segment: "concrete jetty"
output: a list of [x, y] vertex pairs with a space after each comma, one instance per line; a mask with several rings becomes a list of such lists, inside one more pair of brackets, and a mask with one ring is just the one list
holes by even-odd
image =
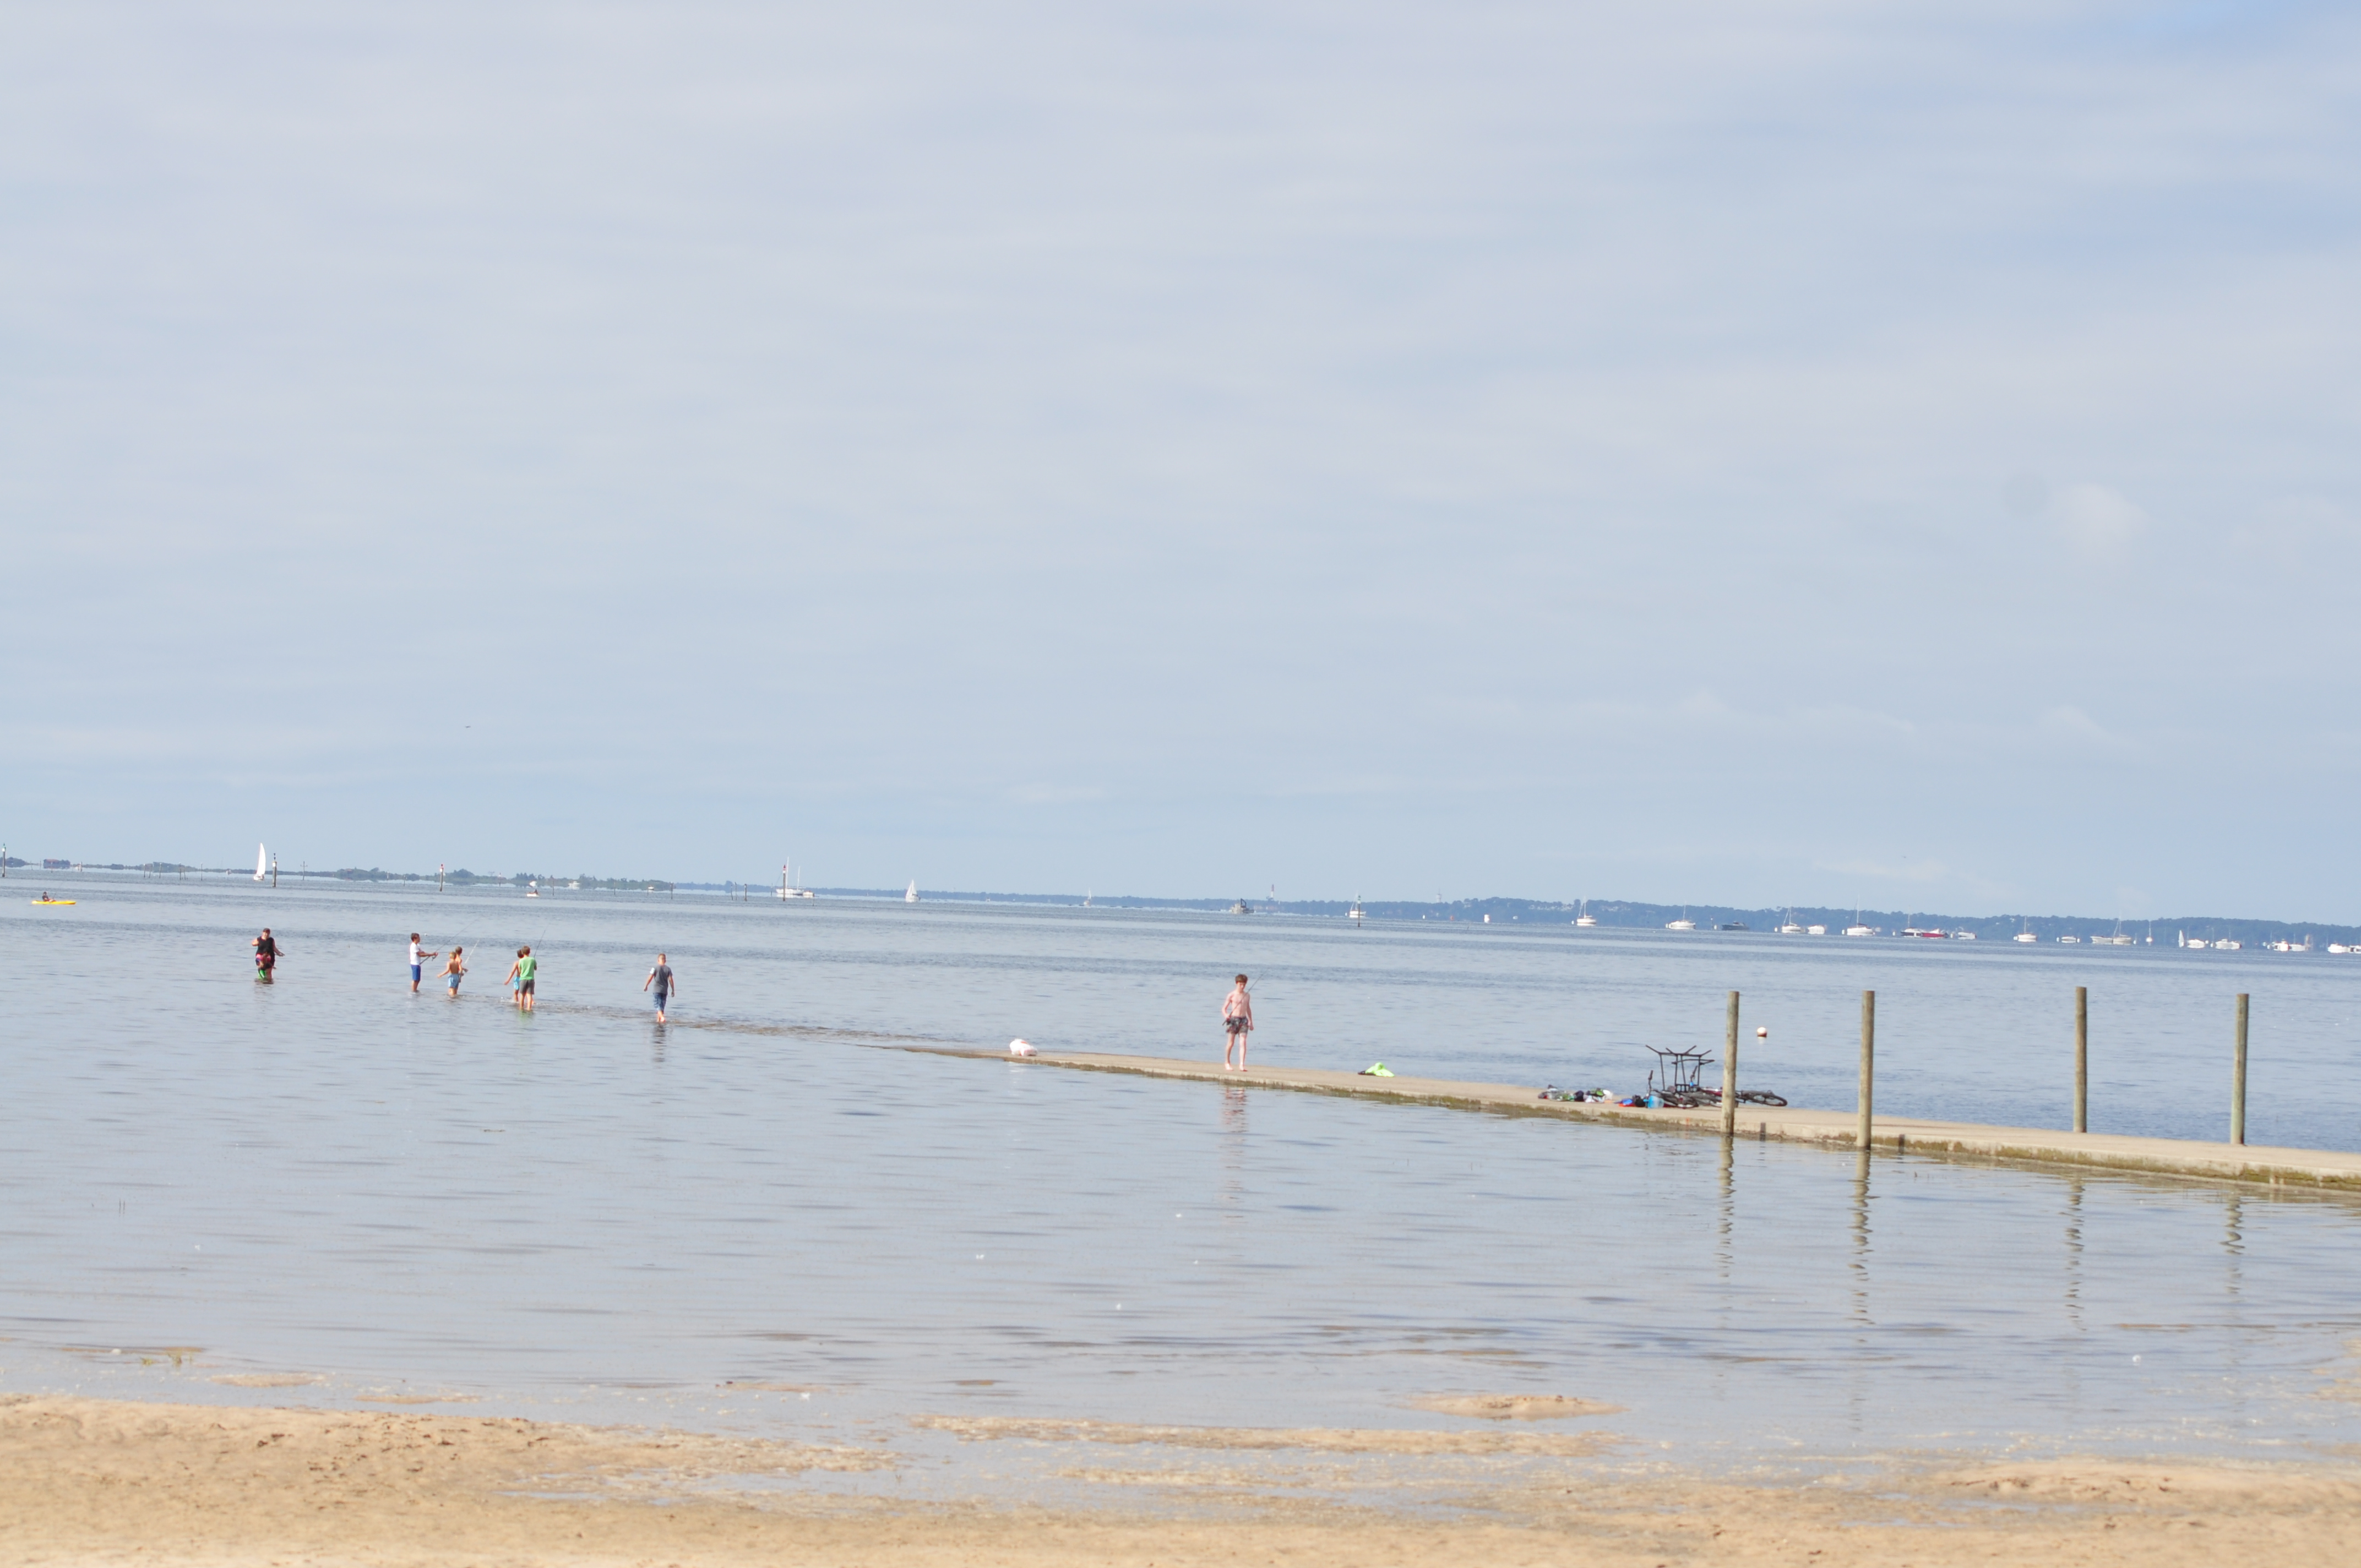
[[[1872, 1140], [1878, 1150], [1973, 1162], [2099, 1169], [2270, 1187], [2361, 1193], [2361, 1154], [1953, 1123], [1880, 1115]], [[1688, 1111], [1539, 1100], [1539, 1087], [1400, 1077], [1373, 1078], [1348, 1071], [1260, 1065], [1240, 1074], [1209, 1062], [1120, 1054], [1044, 1051], [1023, 1059], [984, 1050], [911, 1046], [903, 1049], [1043, 1067], [1215, 1082], [1260, 1090], [1328, 1094], [1488, 1113], [1609, 1124], [1720, 1136], [1722, 1112], [1717, 1107]], [[1856, 1147], [1856, 1113], [1741, 1105], [1736, 1135], [1747, 1138], [1817, 1144], [1850, 1150]]]

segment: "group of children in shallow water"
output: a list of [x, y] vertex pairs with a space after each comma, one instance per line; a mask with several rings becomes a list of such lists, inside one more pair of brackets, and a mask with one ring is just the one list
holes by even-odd
[[[538, 961], [533, 956], [530, 945], [521, 946], [505, 979], [511, 988], [513, 1003], [526, 1013], [533, 1010]], [[411, 993], [417, 994], [420, 990], [424, 961], [445, 956], [438, 952], [423, 948], [421, 933], [411, 932], [408, 950]], [[464, 946], [455, 945], [439, 974], [447, 984], [447, 998], [456, 1000], [463, 977], [469, 971], [464, 960]]]
[[[1248, 1042], [1255, 1025], [1247, 975], [1239, 973], [1223, 1005], [1225, 1070], [1246, 1071]], [[533, 1010], [538, 961], [528, 945], [520, 947], [505, 978], [516, 1006], [528, 1014]], [[668, 999], [677, 994], [677, 981], [665, 954], [660, 952], [642, 985], [643, 993], [652, 992], [658, 1023], [665, 1022]], [[267, 927], [252, 943], [258, 981], [271, 981], [278, 959], [285, 954]], [[427, 960], [445, 957], [439, 952], [423, 948], [421, 933], [410, 933], [408, 950], [411, 992], [419, 993]], [[446, 981], [448, 999], [456, 1000], [467, 970], [463, 946], [455, 945], [438, 975]]]
[[[533, 1011], [538, 963], [529, 944], [520, 947], [504, 980], [511, 987], [513, 1004], [526, 1013]], [[643, 992], [653, 992], [657, 1022], [665, 1022], [668, 999], [677, 993], [677, 981], [665, 954], [660, 953], [642, 985]], [[273, 981], [276, 961], [286, 953], [267, 927], [252, 943], [258, 981]], [[410, 987], [412, 995], [419, 993], [426, 962], [445, 956], [423, 948], [422, 934], [414, 931], [409, 936], [408, 953]], [[464, 959], [464, 946], [454, 945], [438, 976], [446, 981], [448, 999], [456, 1000], [467, 967]]]

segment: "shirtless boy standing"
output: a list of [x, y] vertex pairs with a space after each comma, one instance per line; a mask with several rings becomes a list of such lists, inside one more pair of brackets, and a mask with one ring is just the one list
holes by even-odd
[[[1254, 1027], [1252, 1003], [1247, 988], [1248, 976], [1237, 974], [1233, 991], [1225, 999], [1223, 1011], [1226, 1037], [1224, 1058], [1225, 1070], [1246, 1071], [1248, 1038]], [[1232, 1063], [1233, 1054], [1235, 1058], [1235, 1069]]]

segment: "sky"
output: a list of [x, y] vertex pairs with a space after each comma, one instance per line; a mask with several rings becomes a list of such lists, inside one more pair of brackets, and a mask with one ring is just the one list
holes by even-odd
[[1388, 4], [266, 4], [18, 0], [0, 59], [0, 508], [10, 748], [0, 835], [17, 856], [334, 865], [773, 880], [788, 856], [807, 884], [1285, 897], [1485, 895], [2361, 921], [2354, 860], [2361, 661], [2361, 13], [2330, 5], [1807, 1]]

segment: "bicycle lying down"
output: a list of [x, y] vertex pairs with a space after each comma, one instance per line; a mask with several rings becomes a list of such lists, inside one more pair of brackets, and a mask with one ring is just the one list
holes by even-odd
[[[1665, 1108], [1701, 1109], [1719, 1107], [1722, 1098], [1719, 1087], [1708, 1088], [1700, 1083], [1702, 1072], [1709, 1058], [1708, 1052], [1649, 1047], [1660, 1059], [1660, 1068], [1649, 1075], [1649, 1094]], [[1789, 1103], [1783, 1096], [1765, 1091], [1740, 1091], [1739, 1103], [1768, 1107], [1784, 1107]]]

